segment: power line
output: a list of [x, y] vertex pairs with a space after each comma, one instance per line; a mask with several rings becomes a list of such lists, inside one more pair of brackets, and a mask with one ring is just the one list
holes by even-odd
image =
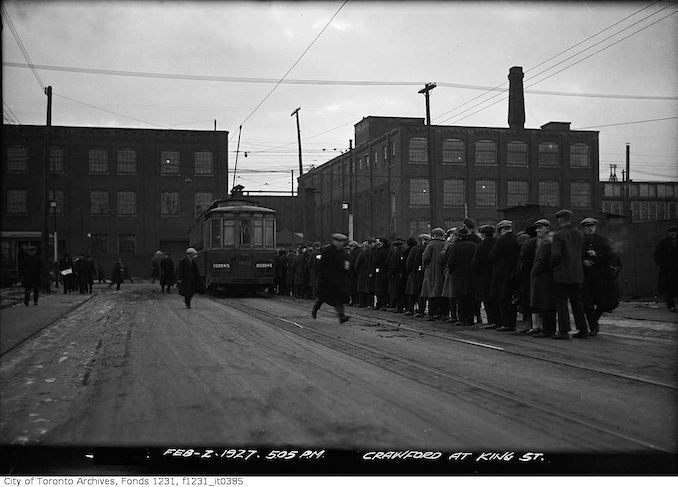
[[42, 92], [44, 89], [45, 85], [39, 75], [31, 59], [29, 54], [22, 41], [17, 29], [16, 28], [9, 13], [3, 4], [1, 7], [5, 18], [10, 29], [11, 33], [15, 40], [21, 52], [27, 63], [30, 67], [33, 74]]
[[7, 118], [13, 123], [20, 124], [20, 123], [18, 118], [11, 108], [8, 103], [3, 100], [3, 103], [4, 111], [6, 111], [10, 117], [11, 118]]
[[168, 127], [153, 123], [143, 120], [132, 117], [119, 113], [94, 105], [63, 95], [54, 92], [54, 95], [58, 97], [101, 111], [114, 115], [118, 117], [124, 118], [138, 122], [144, 123], [144, 124], [156, 127], [160, 127], [168, 130]]
[[672, 117], [668, 117], [652, 119], [641, 120], [624, 122], [609, 124], [576, 128], [575, 130], [585, 130], [595, 128], [599, 128], [615, 126], [635, 124], [641, 123], [670, 120], [678, 119], [678, 116], [674, 116]]

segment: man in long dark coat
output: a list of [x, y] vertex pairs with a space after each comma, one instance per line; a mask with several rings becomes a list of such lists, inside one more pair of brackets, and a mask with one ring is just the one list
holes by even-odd
[[64, 290], [64, 294], [68, 293], [74, 289], [73, 261], [69, 254], [65, 253], [59, 262], [59, 268], [60, 272], [69, 272], [66, 274], [61, 273], [63, 284]]
[[358, 285], [357, 281], [358, 277], [355, 267], [356, 260], [362, 250], [356, 241], [352, 240], [347, 244], [349, 267], [347, 275], [347, 285], [349, 296], [349, 306], [358, 306], [359, 302]]
[[368, 239], [363, 242], [362, 249], [355, 261], [355, 269], [357, 276], [357, 289], [359, 296], [359, 307], [365, 307], [370, 306], [370, 302], [371, 292], [369, 282], [370, 266], [370, 254], [372, 246], [372, 242]]
[[88, 292], [88, 288], [91, 277], [91, 269], [88, 261], [83, 253], [81, 253], [74, 262], [73, 270], [76, 275], [79, 290], [80, 294], [85, 294]]
[[376, 242], [372, 257], [371, 273], [374, 275], [374, 293], [376, 296], [376, 305], [375, 309], [382, 311], [387, 309], [389, 297], [389, 276], [388, 269], [390, 249], [389, 239], [383, 237], [379, 237]]
[[161, 292], [164, 293], [166, 286], [168, 295], [171, 291], [171, 288], [174, 282], [175, 267], [173, 261], [169, 252], [164, 254], [159, 266], [160, 271], [159, 278], [161, 286]]
[[407, 297], [407, 310], [405, 314], [410, 316], [414, 315], [414, 306], [418, 303], [417, 317], [424, 317], [425, 298], [420, 297], [424, 274], [423, 264], [422, 259], [425, 248], [431, 238], [429, 234], [421, 234], [419, 237], [419, 243], [417, 243], [408, 256], [406, 265], [407, 273], [407, 279], [405, 293]]
[[[470, 234], [470, 240], [477, 245], [481, 243], [482, 239], [478, 233], [476, 229], [476, 222], [472, 219], [466, 217], [463, 221], [464, 226], [469, 230]], [[481, 325], [483, 324], [481, 314], [481, 301], [476, 296], [474, 303], [474, 314], [476, 321], [476, 323]], [[474, 288], [476, 287], [475, 278], [476, 277], [474, 274]]]
[[388, 275], [389, 307], [391, 311], [401, 313], [405, 305], [404, 300], [404, 295], [402, 292], [402, 284], [404, 273], [403, 263], [404, 257], [403, 246], [404, 242], [400, 239], [395, 239], [391, 248], [388, 261]]
[[22, 284], [24, 288], [24, 304], [28, 307], [31, 293], [33, 294], [33, 301], [34, 305], [38, 305], [39, 293], [39, 288], [41, 284], [45, 267], [41, 259], [37, 254], [37, 249], [33, 246], [28, 246], [26, 255], [22, 259], [19, 270]]
[[200, 291], [202, 281], [195, 259], [197, 255], [197, 251], [193, 248], [186, 249], [186, 257], [180, 260], [176, 272], [176, 280], [179, 286], [180, 293], [184, 298], [186, 308], [191, 309], [191, 300], [194, 294]]
[[471, 264], [474, 256], [477, 244], [471, 240], [471, 233], [465, 226], [461, 226], [456, 232], [456, 237], [454, 241], [450, 246], [448, 256], [447, 267], [452, 280], [452, 292], [453, 296], [456, 300], [458, 308], [458, 320], [454, 325], [473, 326], [474, 319], [475, 293], [473, 285], [473, 272]]
[[496, 302], [490, 295], [490, 289], [492, 270], [492, 266], [490, 262], [489, 255], [495, 243], [494, 232], [495, 234], [495, 227], [491, 225], [484, 225], [479, 228], [479, 232], [482, 236], [483, 240], [477, 245], [471, 265], [474, 272], [475, 282], [474, 286], [476, 295], [476, 300], [483, 303], [487, 317], [487, 324], [486, 329], [495, 329], [499, 327], [499, 314]]
[[306, 257], [307, 247], [304, 245], [299, 246], [293, 263], [294, 283], [294, 288], [293, 295], [297, 298], [303, 298], [305, 295], [305, 288], [307, 268], [306, 267]]
[[318, 279], [320, 262], [321, 248], [321, 242], [315, 242], [312, 248], [309, 253], [308, 257], [309, 275], [309, 280], [311, 289], [310, 294], [313, 299], [317, 299], [318, 287]]
[[678, 295], [678, 226], [672, 226], [667, 229], [668, 236], [660, 241], [654, 253], [654, 261], [659, 267], [658, 292], [664, 295], [667, 307], [672, 312], [676, 312], [676, 304], [675, 300]]
[[318, 280], [318, 297], [315, 302], [312, 309], [312, 317], [316, 319], [318, 311], [324, 302], [336, 308], [340, 323], [348, 322], [349, 318], [344, 311], [344, 305], [347, 301], [348, 295], [346, 284], [346, 275], [349, 265], [345, 248], [348, 237], [342, 234], [332, 234], [332, 244], [322, 247], [319, 269]]
[[444, 283], [444, 265], [442, 261], [442, 252], [445, 242], [445, 231], [441, 228], [433, 228], [431, 235], [431, 239], [426, 247], [422, 256], [422, 261], [424, 268], [424, 279], [422, 284], [421, 297], [428, 299], [429, 313], [428, 321], [434, 321], [440, 317], [441, 309], [442, 292]]
[[564, 339], [569, 339], [570, 322], [567, 302], [569, 300], [578, 332], [573, 336], [577, 338], [585, 338], [588, 334], [581, 293], [581, 288], [584, 281], [583, 263], [584, 247], [584, 236], [580, 231], [572, 227], [571, 220], [572, 211], [568, 210], [560, 210], [555, 214], [560, 228], [553, 236], [551, 263], [553, 271], [557, 308], [558, 332], [551, 338]]
[[512, 298], [517, 286], [516, 272], [520, 249], [516, 237], [513, 233], [513, 226], [510, 220], [502, 220], [497, 225], [498, 238], [489, 254], [489, 259], [492, 266], [492, 274], [490, 286], [490, 297], [496, 300], [499, 312], [500, 326], [495, 329], [498, 331], [514, 331], [516, 327], [516, 320], [517, 308]]
[[538, 242], [530, 275], [530, 306], [535, 312], [533, 318], [533, 331], [530, 335], [536, 338], [548, 338], [554, 335], [556, 328], [555, 320], [556, 306], [553, 278], [553, 271], [551, 267], [551, 248], [553, 235], [550, 231], [550, 221], [543, 219], [535, 221], [538, 238]]
[[290, 248], [287, 253], [285, 261], [285, 265], [286, 271], [285, 275], [287, 296], [296, 294], [294, 278], [295, 270], [296, 253], [293, 248]]
[[615, 276], [612, 268], [613, 264], [613, 251], [608, 239], [596, 232], [598, 221], [593, 218], [585, 218], [581, 223], [585, 239], [584, 244], [585, 254], [583, 263], [584, 269], [584, 281], [582, 294], [585, 313], [589, 330], [589, 336], [596, 336], [599, 330], [599, 319], [604, 312], [613, 311], [619, 305], [615, 283]]
[[[530, 225], [526, 228], [524, 240], [520, 244], [520, 251], [517, 271], [519, 282], [519, 292], [520, 296], [519, 303], [519, 311], [523, 316], [523, 321], [530, 323], [532, 326], [532, 311], [530, 305], [530, 276], [535, 256], [538, 241], [536, 229], [535, 225]], [[529, 333], [529, 329], [524, 331]]]
[[118, 258], [117, 262], [114, 265], [111, 276], [111, 282], [108, 287], [111, 288], [112, 284], [116, 284], [116, 290], [120, 290], [121, 283], [123, 282], [123, 264], [121, 258]]

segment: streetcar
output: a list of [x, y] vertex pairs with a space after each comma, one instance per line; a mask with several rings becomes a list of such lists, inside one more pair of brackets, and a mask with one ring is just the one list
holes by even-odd
[[274, 265], [276, 253], [276, 211], [259, 205], [253, 201], [236, 198], [215, 201], [200, 215], [189, 231], [189, 244], [198, 251], [196, 262], [207, 293], [213, 295], [219, 291], [254, 292], [273, 287], [274, 281]]

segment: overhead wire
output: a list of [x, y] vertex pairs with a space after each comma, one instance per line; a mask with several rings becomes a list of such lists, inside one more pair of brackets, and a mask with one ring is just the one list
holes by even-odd
[[16, 28], [12, 19], [3, 2], [1, 6], [1, 10], [12, 35], [28, 65], [30, 66], [33, 75], [40, 87], [41, 91], [44, 91], [45, 85], [35, 67], [17, 29]]

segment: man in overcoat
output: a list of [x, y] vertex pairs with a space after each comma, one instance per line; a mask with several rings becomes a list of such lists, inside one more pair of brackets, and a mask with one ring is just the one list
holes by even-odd
[[389, 275], [388, 268], [389, 264], [390, 244], [388, 239], [384, 237], [378, 237], [376, 242], [372, 257], [371, 273], [374, 275], [374, 293], [376, 296], [376, 303], [375, 310], [385, 311], [388, 305], [389, 295]]
[[452, 281], [452, 290], [453, 296], [456, 300], [458, 308], [458, 320], [454, 325], [473, 326], [474, 322], [475, 293], [473, 285], [473, 272], [471, 264], [477, 244], [471, 240], [471, 233], [464, 225], [456, 230], [456, 237], [449, 249], [447, 265]]
[[348, 294], [346, 284], [346, 275], [349, 264], [345, 248], [348, 237], [342, 234], [332, 234], [332, 243], [321, 248], [321, 254], [318, 278], [318, 296], [312, 308], [312, 317], [316, 319], [318, 311], [324, 302], [336, 308], [340, 323], [348, 322], [349, 318], [345, 313], [344, 306], [348, 298]]
[[363, 243], [362, 248], [355, 262], [355, 269], [357, 276], [357, 289], [359, 296], [359, 307], [368, 307], [372, 305], [372, 292], [369, 280], [369, 276], [371, 271], [370, 266], [371, 254], [373, 243], [371, 239], [366, 239]]
[[530, 305], [530, 276], [535, 256], [538, 239], [535, 225], [529, 225], [526, 229], [524, 234], [525, 236], [523, 241], [520, 245], [520, 250], [518, 267], [519, 291], [520, 298], [519, 303], [519, 311], [523, 316], [523, 321], [530, 323], [532, 326], [532, 311]]
[[357, 241], [351, 240], [347, 245], [349, 265], [349, 269], [347, 275], [347, 282], [349, 297], [349, 306], [358, 306], [359, 302], [358, 283], [358, 277], [355, 266], [358, 257], [361, 251], [361, 249]]
[[444, 282], [444, 265], [442, 261], [442, 252], [445, 242], [445, 231], [439, 227], [433, 229], [431, 233], [431, 240], [427, 245], [422, 256], [422, 261], [424, 268], [424, 277], [422, 285], [421, 297], [428, 299], [429, 313], [428, 321], [434, 321], [440, 317], [442, 293]]
[[496, 300], [499, 312], [499, 326], [496, 331], [514, 331], [516, 327], [517, 305], [513, 302], [512, 297], [517, 288], [517, 279], [516, 272], [520, 249], [516, 237], [513, 232], [513, 223], [508, 220], [501, 220], [496, 227], [499, 236], [489, 253], [489, 259], [492, 269], [490, 288], [490, 297]]
[[405, 314], [410, 316], [414, 315], [414, 308], [416, 302], [418, 305], [417, 317], [424, 317], [425, 299], [421, 297], [421, 290], [423, 281], [424, 273], [422, 258], [424, 250], [431, 238], [429, 234], [420, 234], [418, 242], [408, 256], [406, 265], [407, 273], [407, 279], [405, 292], [407, 297], [407, 310]]
[[169, 252], [164, 254], [159, 266], [160, 271], [159, 278], [161, 286], [161, 292], [165, 293], [165, 288], [166, 286], [168, 295], [171, 291], [171, 288], [174, 282], [175, 267], [173, 261]]
[[37, 248], [31, 245], [26, 250], [26, 255], [23, 256], [19, 270], [22, 284], [24, 288], [24, 304], [28, 307], [31, 293], [33, 294], [33, 304], [37, 306], [39, 297], [39, 288], [42, 282], [43, 274], [45, 270], [45, 266], [40, 258], [37, 254]]
[[585, 338], [588, 334], [581, 293], [581, 288], [584, 281], [583, 263], [584, 251], [584, 235], [572, 226], [571, 221], [572, 211], [563, 209], [555, 214], [560, 228], [553, 236], [551, 263], [553, 269], [554, 285], [557, 306], [558, 332], [551, 338], [564, 339], [569, 339], [570, 322], [567, 302], [569, 300], [578, 332], [573, 337], [578, 338]]
[[180, 293], [184, 298], [186, 308], [190, 309], [193, 295], [201, 290], [202, 284], [201, 277], [195, 259], [198, 253], [193, 247], [186, 249], [186, 257], [180, 260], [177, 267], [175, 279], [179, 286]]
[[404, 279], [404, 265], [403, 267], [404, 258], [403, 245], [404, 243], [402, 239], [395, 239], [391, 248], [388, 261], [388, 275], [389, 307], [391, 311], [401, 313], [405, 306], [402, 282]]
[[490, 295], [490, 286], [491, 282], [492, 266], [489, 259], [489, 255], [495, 243], [494, 232], [495, 234], [495, 227], [491, 225], [484, 225], [479, 228], [479, 232], [482, 236], [482, 240], [476, 247], [471, 264], [474, 273], [475, 281], [474, 287], [476, 295], [476, 300], [483, 303], [487, 316], [487, 324], [484, 329], [497, 329], [500, 325], [499, 314], [496, 301]]
[[123, 264], [120, 256], [117, 261], [114, 265], [111, 276], [111, 281], [109, 284], [109, 289], [114, 284], [116, 284], [116, 290], [120, 290], [121, 283], [123, 282]]
[[678, 295], [678, 226], [672, 226], [667, 229], [668, 235], [660, 241], [654, 253], [654, 261], [659, 267], [658, 292], [664, 295], [667, 307], [672, 312], [676, 312], [676, 304], [675, 300]]
[[550, 230], [550, 220], [540, 219], [535, 222], [538, 239], [534, 262], [530, 272], [530, 307], [534, 310], [533, 319], [533, 331], [530, 335], [536, 338], [548, 338], [554, 335], [556, 328], [555, 320], [556, 306], [553, 278], [553, 271], [551, 267], [551, 250], [553, 234]]
[[309, 253], [308, 261], [309, 271], [309, 279], [311, 288], [310, 293], [312, 298], [315, 299], [317, 298], [318, 288], [318, 277], [320, 261], [321, 247], [321, 242], [315, 242], [312, 248]]
[[615, 283], [615, 276], [613, 270], [613, 251], [608, 239], [596, 232], [598, 221], [593, 218], [585, 218], [580, 223], [583, 229], [585, 239], [584, 244], [585, 254], [583, 263], [584, 269], [584, 281], [582, 294], [585, 313], [589, 330], [589, 336], [596, 336], [599, 330], [599, 319], [604, 312], [613, 311], [619, 305]]

